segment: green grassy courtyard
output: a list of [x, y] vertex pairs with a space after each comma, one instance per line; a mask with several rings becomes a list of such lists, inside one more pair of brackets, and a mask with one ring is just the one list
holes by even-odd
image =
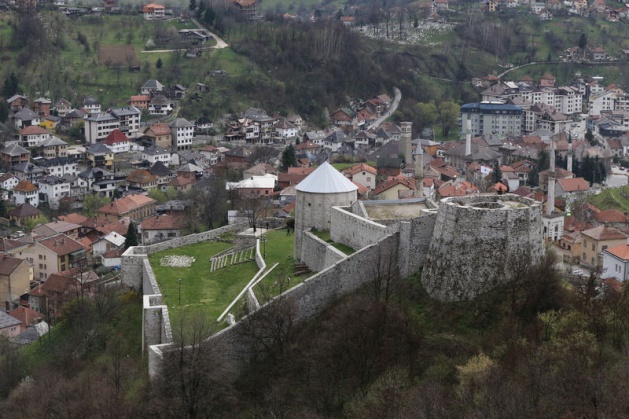
[[[200, 312], [209, 322], [213, 323], [257, 273], [258, 268], [254, 261], [228, 266], [210, 273], [210, 257], [231, 247], [229, 243], [209, 241], [152, 254], [149, 259], [164, 299], [164, 303], [169, 307], [169, 312], [173, 325], [183, 313]], [[294, 266], [293, 251], [294, 235], [286, 235], [286, 230], [273, 230], [265, 234], [261, 244], [261, 252], [266, 252], [266, 262], [268, 268], [279, 262], [277, 267], [267, 275], [256, 290], [257, 297], [262, 301], [285, 289], [285, 279], [291, 276], [290, 287], [300, 283], [307, 275], [294, 278], [293, 272]], [[195, 261], [188, 268], [160, 266], [160, 261], [164, 256], [178, 255], [194, 257]]]

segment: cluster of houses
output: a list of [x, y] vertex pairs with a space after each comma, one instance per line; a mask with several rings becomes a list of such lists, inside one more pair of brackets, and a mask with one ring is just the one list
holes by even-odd
[[529, 75], [517, 81], [503, 81], [494, 76], [473, 79], [474, 85], [480, 90], [482, 101], [461, 106], [462, 136], [465, 130], [464, 124], [469, 118], [473, 134], [519, 135], [525, 134], [541, 129], [556, 133], [564, 132], [575, 138], [583, 138], [587, 130], [591, 130], [597, 139], [619, 137], [629, 131], [629, 94], [617, 85], [603, 85], [601, 77], [595, 77], [590, 80], [579, 78], [569, 85], [556, 87], [556, 77], [545, 73], [536, 84]]
[[517, 8], [525, 8], [542, 20], [548, 20], [552, 19], [554, 14], [561, 12], [579, 16], [599, 16], [611, 22], [617, 22], [629, 18], [628, 8], [624, 7], [619, 7], [614, 2], [609, 4], [604, 0], [575, 0], [571, 1], [549, 0], [484, 0], [481, 4], [482, 10], [488, 13]]

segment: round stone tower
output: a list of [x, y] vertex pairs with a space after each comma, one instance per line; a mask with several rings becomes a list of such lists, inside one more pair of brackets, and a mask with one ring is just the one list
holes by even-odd
[[331, 210], [332, 206], [349, 206], [357, 201], [357, 191], [358, 187], [327, 162], [325, 162], [296, 186], [295, 231], [294, 259], [300, 260], [303, 231], [313, 227], [322, 230], [329, 230], [330, 226]]
[[508, 281], [514, 269], [514, 264], [535, 264], [540, 260], [544, 252], [542, 232], [542, 216], [541, 203], [512, 194], [503, 195], [475, 195], [448, 198], [441, 200], [433, 235], [424, 265], [421, 280], [424, 287], [432, 297], [445, 301], [469, 300]]

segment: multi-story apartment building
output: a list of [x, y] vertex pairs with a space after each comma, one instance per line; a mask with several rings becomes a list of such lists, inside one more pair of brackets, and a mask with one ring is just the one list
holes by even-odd
[[[469, 103], [460, 107], [461, 121], [466, 121], [469, 117], [471, 124], [471, 135], [497, 134], [502, 135], [521, 135], [522, 127], [523, 110], [519, 107], [511, 104], [495, 103], [492, 102], [488, 103], [483, 102], [479, 103]], [[462, 139], [466, 134], [462, 128]]]

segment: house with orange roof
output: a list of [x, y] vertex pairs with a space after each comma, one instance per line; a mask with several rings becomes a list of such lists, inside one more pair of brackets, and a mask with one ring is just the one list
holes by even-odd
[[613, 227], [620, 228], [625, 228], [629, 227], [629, 219], [628, 214], [615, 209], [609, 209], [607, 210], [602, 210], [594, 214], [593, 217], [598, 224], [602, 224]]
[[143, 14], [145, 20], [162, 20], [166, 18], [165, 12], [166, 8], [162, 5], [151, 3], [143, 6]]
[[28, 307], [20, 306], [10, 311], [9, 315], [21, 321], [22, 323], [22, 331], [29, 327], [37, 324], [44, 320], [44, 316], [40, 313]]
[[[377, 169], [364, 163], [360, 163], [353, 166], [342, 171], [343, 175], [349, 179], [353, 182], [359, 184], [363, 187], [367, 188], [367, 190], [372, 190], [376, 188], [376, 183]], [[360, 193], [360, 187], [359, 190]]]
[[548, 73], [545, 73], [540, 79], [539, 86], [540, 88], [549, 87], [555, 87], [556, 79], [554, 76]]
[[145, 128], [143, 132], [143, 137], [151, 144], [165, 149], [170, 150], [172, 146], [172, 134], [170, 128], [167, 124], [163, 123], [156, 123]]
[[127, 102], [129, 106], [132, 106], [137, 108], [141, 110], [148, 110], [148, 107], [151, 100], [151, 96], [149, 95], [132, 95], [128, 101]]
[[469, 195], [475, 193], [479, 193], [479, 188], [467, 181], [450, 181], [443, 184], [437, 191], [437, 198], [440, 199], [448, 197], [462, 196]]
[[35, 280], [43, 281], [51, 274], [63, 271], [80, 265], [85, 262], [85, 249], [80, 243], [64, 234], [57, 234], [55, 235], [34, 241], [31, 246], [23, 251], [23, 255], [28, 259], [32, 261], [34, 277]]
[[39, 193], [38, 195], [39, 188], [32, 183], [27, 180], [22, 180], [13, 188], [13, 192], [16, 205], [21, 205], [27, 203], [36, 208], [39, 204]]
[[413, 197], [410, 193], [416, 189], [415, 187], [414, 180], [406, 178], [405, 176], [397, 176], [380, 183], [373, 191], [372, 196], [376, 199], [394, 200], [403, 198], [404, 197]]
[[113, 202], [109, 203], [97, 210], [97, 214], [113, 222], [117, 221], [125, 217], [129, 217], [132, 221], [140, 221], [154, 214], [157, 203], [155, 200], [147, 196], [139, 194], [133, 194], [114, 200]]
[[181, 236], [185, 223], [183, 217], [174, 215], [154, 215], [143, 220], [138, 231], [140, 235], [142, 243], [146, 245], [152, 244], [175, 238]]
[[30, 288], [30, 282], [32, 279], [32, 273], [28, 261], [23, 258], [18, 258], [0, 253], [0, 302], [3, 308], [16, 306], [19, 301], [21, 295], [27, 292]]
[[37, 125], [32, 125], [22, 129], [19, 133], [20, 143], [25, 147], [35, 147], [40, 145], [44, 141], [51, 137], [51, 133], [41, 127]]
[[126, 152], [130, 151], [131, 146], [131, 142], [127, 136], [119, 129], [115, 129], [101, 142], [108, 146], [112, 150], [114, 154]]
[[143, 169], [136, 169], [129, 174], [126, 179], [129, 186], [149, 191], [154, 189], [158, 187], [158, 178], [147, 170]]
[[618, 246], [627, 242], [627, 235], [615, 228], [601, 225], [581, 232], [583, 243], [583, 250], [580, 262], [584, 265], [592, 268], [596, 268], [602, 265], [602, 257], [603, 253], [606, 249]]
[[625, 242], [603, 250], [602, 255], [602, 267], [601, 278], [615, 278], [623, 282], [629, 278], [629, 243]]
[[587, 182], [584, 178], [565, 178], [563, 179], [558, 179], [556, 182], [556, 191], [555, 195], [558, 197], [563, 197], [589, 191], [590, 188]]

